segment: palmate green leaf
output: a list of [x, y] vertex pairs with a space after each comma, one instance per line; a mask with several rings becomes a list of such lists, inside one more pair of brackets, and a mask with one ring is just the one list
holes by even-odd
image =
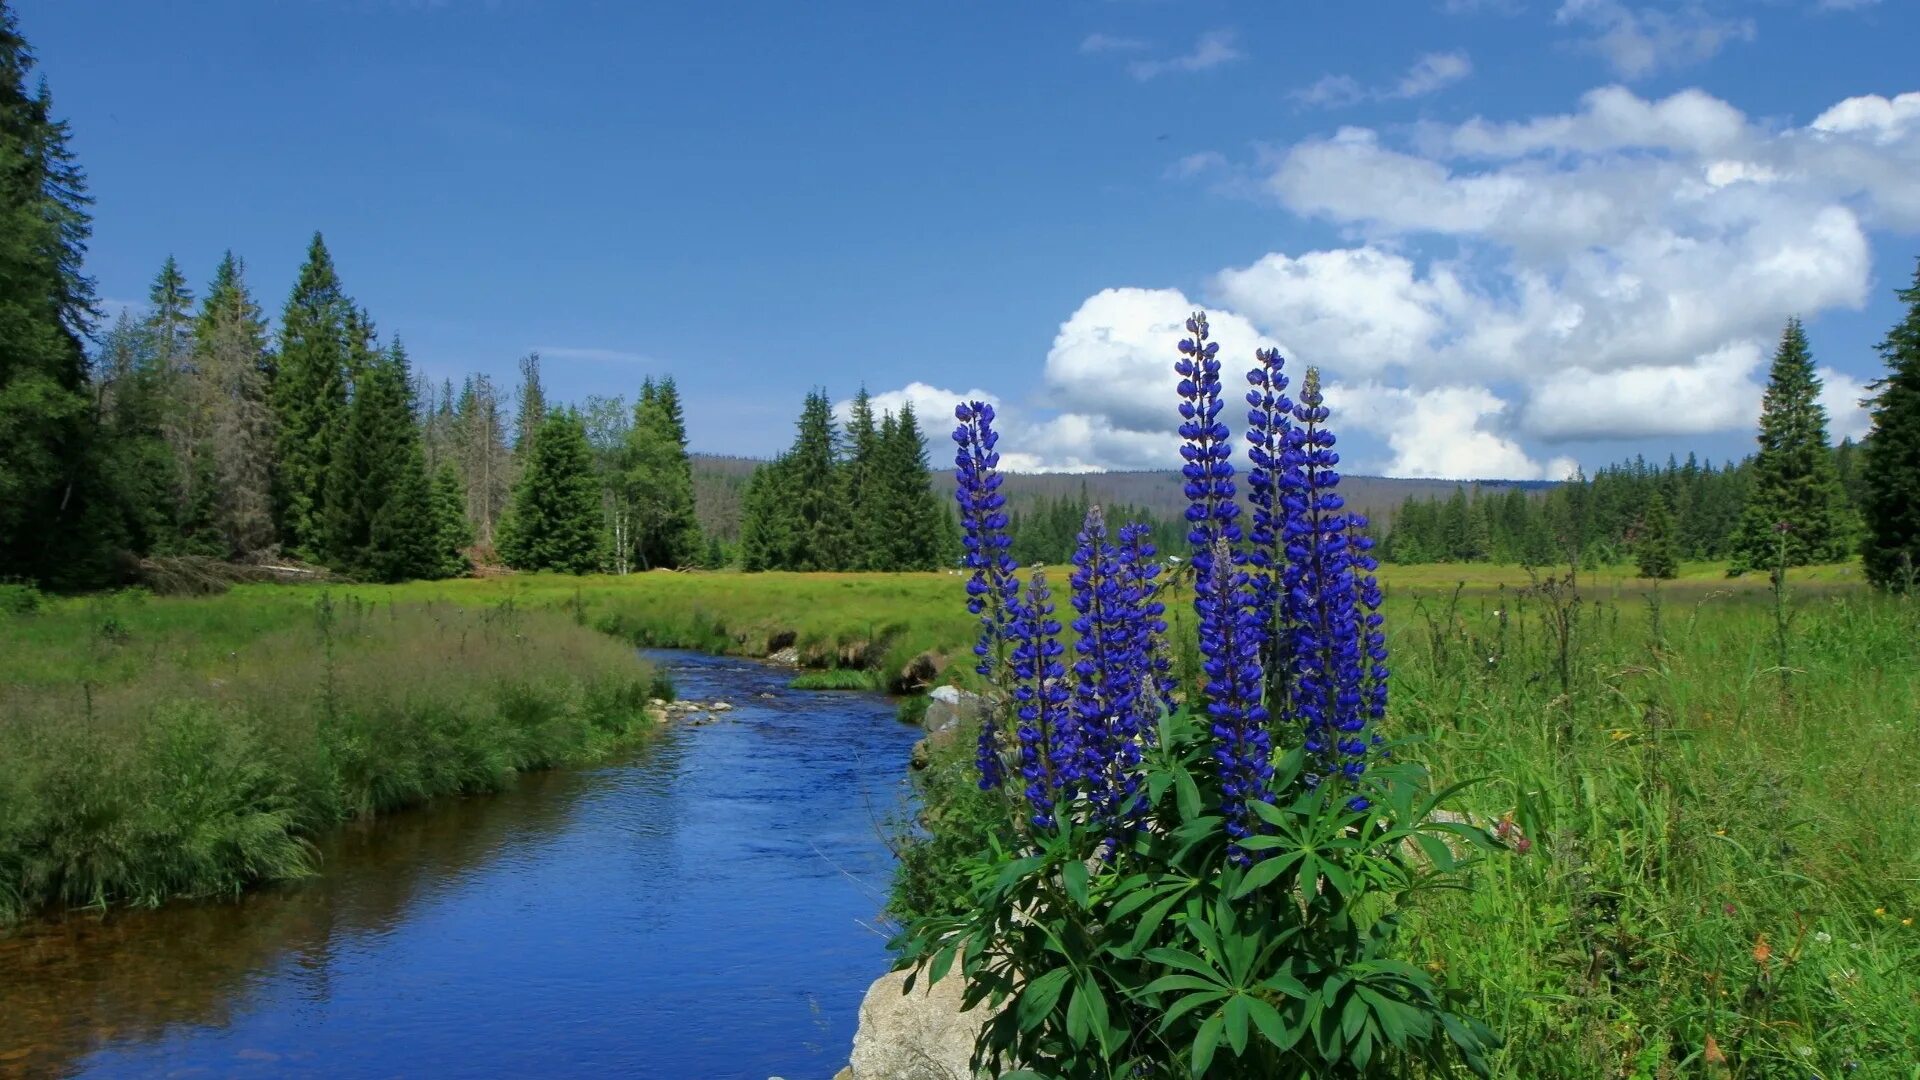
[[1191, 990], [1216, 992], [1224, 994], [1229, 992], [1228, 988], [1217, 980], [1191, 974], [1175, 973], [1161, 976], [1140, 989], [1138, 993], [1143, 997], [1174, 990]]
[[1295, 999], [1308, 999], [1311, 995], [1305, 984], [1288, 972], [1279, 972], [1258, 983], [1260, 988], [1269, 989]]
[[1070, 968], [1060, 967], [1051, 970], [1035, 979], [1020, 993], [1016, 1008], [1020, 1029], [1024, 1031], [1030, 1031], [1039, 1026], [1053, 1009], [1068, 979], [1072, 973]]
[[1089, 1028], [1099, 1043], [1103, 1054], [1111, 1053], [1114, 1032], [1111, 1024], [1108, 1003], [1097, 982], [1092, 977], [1084, 977], [1076, 988], [1074, 1003], [1082, 1008]]
[[1237, 1057], [1244, 1054], [1247, 1040], [1250, 1011], [1247, 995], [1237, 994], [1227, 1000], [1224, 1011], [1226, 1039]]
[[1090, 907], [1088, 888], [1089, 876], [1086, 865], [1082, 861], [1075, 860], [1067, 863], [1062, 870], [1062, 883], [1069, 897], [1083, 909]]
[[1196, 1008], [1219, 1001], [1230, 995], [1225, 990], [1209, 990], [1192, 993], [1183, 997], [1164, 1012], [1158, 1029], [1163, 1032], [1171, 1028], [1178, 1019]]
[[1254, 1026], [1271, 1045], [1283, 1051], [1293, 1047], [1304, 1032], [1305, 1024], [1289, 1028], [1277, 1009], [1266, 1001], [1256, 997], [1246, 997], [1247, 1009]]
[[1190, 1064], [1191, 1073], [1195, 1077], [1203, 1076], [1209, 1068], [1221, 1037], [1224, 1024], [1224, 1017], [1217, 1013], [1201, 1025], [1194, 1042]]
[[1117, 951], [1123, 955], [1130, 956], [1134, 954], [1152, 938], [1166, 918], [1173, 906], [1184, 894], [1184, 888], [1169, 895], [1149, 909], [1138, 921], [1131, 939]]
[[1220, 972], [1213, 966], [1191, 952], [1182, 949], [1167, 947], [1149, 949], [1144, 955], [1147, 960], [1193, 972], [1218, 982], [1224, 982]]
[[1254, 866], [1231, 893], [1232, 899], [1238, 899], [1267, 886], [1291, 871], [1293, 867], [1310, 853], [1297, 849], [1283, 855], [1263, 860]]
[[1178, 767], [1174, 770], [1177, 804], [1180, 816], [1184, 821], [1193, 821], [1201, 816], [1203, 805], [1201, 794], [1191, 773], [1183, 767]]
[[1066, 1029], [1069, 1038], [1077, 1048], [1084, 1046], [1089, 1033], [1089, 1016], [1083, 991], [1086, 984], [1082, 982], [1075, 986], [1066, 1011]]

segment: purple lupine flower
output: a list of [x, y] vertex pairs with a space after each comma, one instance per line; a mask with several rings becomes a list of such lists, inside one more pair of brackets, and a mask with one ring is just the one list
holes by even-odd
[[[1312, 763], [1307, 783], [1356, 781], [1365, 771], [1366, 729], [1375, 696], [1384, 712], [1384, 683], [1371, 670], [1377, 665], [1384, 676], [1384, 641], [1374, 642], [1380, 624], [1361, 616], [1357, 603], [1377, 607], [1377, 584], [1365, 593], [1355, 574], [1356, 556], [1352, 522], [1336, 489], [1339, 479], [1334, 434], [1321, 426], [1330, 415], [1320, 394], [1318, 370], [1309, 367], [1294, 413], [1294, 440], [1300, 447], [1300, 485], [1288, 502], [1289, 516], [1285, 526], [1288, 563], [1285, 621], [1298, 671], [1292, 702], [1303, 729], [1304, 746]], [[1373, 558], [1359, 547], [1362, 568], [1372, 570]], [[1354, 809], [1364, 809], [1367, 801], [1357, 796], [1349, 801]], [[1382, 661], [1369, 663], [1376, 644]]]
[[1031, 574], [1024, 603], [1020, 603], [1008, 632], [1013, 645], [1009, 660], [1018, 719], [1017, 737], [1026, 796], [1031, 807], [1031, 823], [1037, 828], [1050, 828], [1054, 825], [1056, 807], [1070, 796], [1081, 772], [1077, 726], [1069, 709], [1059, 622], [1053, 618], [1054, 609], [1043, 569]]
[[1137, 636], [1135, 647], [1144, 658], [1145, 695], [1151, 695], [1142, 699], [1143, 739], [1150, 744], [1154, 736], [1154, 722], [1160, 709], [1170, 712], [1176, 708], [1172, 662], [1164, 638], [1166, 631], [1165, 606], [1157, 597], [1157, 580], [1162, 570], [1149, 528], [1138, 523], [1121, 526], [1117, 536], [1118, 571], [1140, 614], [1135, 626]]
[[[1163, 607], [1153, 600], [1149, 584], [1159, 567], [1139, 564], [1143, 543], [1138, 526], [1122, 527], [1119, 546], [1109, 542], [1103, 511], [1096, 505], [1089, 510], [1073, 558], [1072, 603], [1077, 615], [1072, 625], [1078, 635], [1074, 705], [1082, 748], [1083, 778], [1092, 815], [1106, 826], [1111, 839], [1133, 824], [1142, 746], [1160, 705], [1153, 648], [1156, 635], [1164, 630]], [[1143, 545], [1149, 559], [1152, 545]]]
[[[976, 672], [1006, 687], [1010, 677], [1006, 653], [1010, 628], [1020, 608], [1020, 586], [1012, 554], [1004, 496], [999, 490], [1004, 479], [998, 472], [997, 433], [991, 427], [995, 412], [990, 404], [976, 401], [961, 403], [954, 411], [959, 424], [952, 433], [957, 447], [955, 458], [956, 493], [963, 530], [963, 563], [972, 571], [967, 586], [968, 610], [979, 618], [981, 631], [973, 650], [977, 658]], [[995, 788], [1003, 779], [996, 726], [990, 718], [983, 723], [976, 755], [983, 789]]]
[[1266, 624], [1266, 647], [1262, 659], [1267, 691], [1266, 703], [1274, 716], [1291, 714], [1292, 637], [1285, 629], [1284, 583], [1288, 568], [1285, 531], [1291, 500], [1300, 487], [1300, 451], [1293, 441], [1292, 416], [1294, 404], [1285, 392], [1290, 381], [1283, 371], [1285, 362], [1278, 349], [1256, 349], [1256, 366], [1247, 373], [1248, 390], [1248, 500], [1252, 508], [1248, 560], [1253, 569], [1255, 604]]
[[1272, 773], [1268, 710], [1261, 702], [1262, 682], [1263, 617], [1253, 605], [1253, 588], [1247, 571], [1236, 565], [1225, 540], [1220, 539], [1195, 584], [1206, 710], [1216, 745], [1213, 752], [1219, 777], [1231, 859], [1244, 865], [1252, 860], [1235, 842], [1252, 834], [1256, 823], [1250, 805], [1256, 801], [1273, 801], [1269, 783]]
[[1222, 408], [1219, 345], [1208, 340], [1209, 327], [1204, 312], [1195, 312], [1185, 323], [1189, 336], [1177, 344], [1181, 356], [1175, 366], [1180, 404], [1184, 491], [1189, 503], [1185, 514], [1196, 573], [1203, 576], [1217, 541], [1223, 540], [1232, 548], [1241, 538], [1232, 467], [1230, 431], [1218, 417]]

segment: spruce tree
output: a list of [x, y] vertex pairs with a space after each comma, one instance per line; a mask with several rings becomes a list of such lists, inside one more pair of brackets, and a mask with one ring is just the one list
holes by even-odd
[[658, 567], [675, 568], [691, 565], [701, 556], [700, 535], [684, 417], [675, 381], [669, 376], [656, 385], [649, 383], [636, 406], [629, 438], [625, 488], [634, 508], [637, 564], [644, 570]]
[[884, 511], [881, 518], [875, 569], [894, 571], [921, 571], [937, 569], [945, 565], [942, 509], [931, 488], [927, 448], [911, 403], [904, 404], [898, 417], [888, 416], [876, 452], [878, 460], [873, 483], [879, 490], [878, 502]]
[[124, 537], [94, 445], [95, 423], [83, 344], [95, 320], [93, 284], [81, 269], [91, 225], [85, 178], [68, 149], [69, 128], [53, 118], [51, 100], [44, 81], [32, 92], [26, 85], [35, 61], [10, 5], [0, 1], [0, 578], [17, 576], [62, 586], [100, 583], [110, 569], [112, 552]]
[[213, 522], [229, 558], [253, 558], [267, 553], [276, 543], [273, 498], [274, 423], [268, 385], [273, 368], [265, 317], [244, 283], [244, 264], [229, 250], [219, 264], [194, 325], [194, 366], [206, 390], [211, 417], [208, 429], [215, 501]]
[[848, 547], [848, 568], [858, 570], [888, 570], [890, 538], [885, 535], [887, 494], [877, 475], [881, 467], [881, 431], [877, 424], [870, 394], [863, 385], [853, 400], [845, 433], [847, 457], [842, 467], [842, 500], [851, 526]]
[[518, 391], [515, 427], [514, 452], [518, 461], [522, 461], [529, 452], [547, 413], [547, 405], [540, 373], [540, 355], [536, 352], [531, 352], [520, 359], [521, 384]]
[[1863, 559], [1867, 576], [1876, 587], [1903, 592], [1913, 589], [1920, 576], [1920, 267], [1917, 263], [1913, 284], [1897, 295], [1908, 306], [1903, 320], [1891, 329], [1878, 348], [1889, 372], [1873, 385], [1872, 427], [1865, 444], [1865, 459], [1861, 469], [1862, 507], [1865, 524]]
[[749, 572], [790, 569], [790, 561], [799, 530], [791, 501], [786, 496], [788, 470], [785, 456], [754, 468], [743, 494], [740, 545], [742, 568]]
[[347, 423], [350, 352], [362, 343], [349, 337], [349, 323], [359, 321], [345, 295], [322, 236], [316, 232], [282, 317], [281, 342], [272, 396], [277, 446], [277, 514], [283, 539], [302, 557], [319, 557], [326, 542], [322, 532], [326, 489], [335, 446]]
[[456, 460], [463, 483], [468, 514], [477, 546], [491, 552], [496, 542], [496, 529], [511, 496], [512, 458], [507, 441], [507, 425], [501, 408], [500, 397], [490, 377], [480, 373], [466, 380], [455, 409]]
[[347, 424], [335, 446], [325, 493], [323, 519], [324, 552], [331, 565], [378, 580], [395, 581], [435, 575], [442, 561], [436, 549], [438, 532], [419, 434], [414, 418], [409, 365], [403, 346], [396, 340], [388, 350], [374, 351], [363, 361]]
[[1664, 494], [1656, 491], [1649, 502], [1641, 527], [1636, 537], [1635, 550], [1639, 572], [1642, 577], [1658, 579], [1671, 579], [1677, 576], [1679, 559], [1678, 543], [1673, 517]]
[[1754, 473], [1732, 547], [1731, 575], [1775, 565], [1781, 554], [1780, 532], [1785, 531], [1785, 557], [1790, 566], [1839, 561], [1850, 555], [1854, 538], [1850, 512], [1835, 469], [1827, 434], [1827, 417], [1817, 398], [1821, 385], [1799, 319], [1788, 321], [1773, 362], [1763, 404]]
[[434, 524], [434, 565], [430, 576], [437, 578], [464, 577], [471, 572], [472, 566], [466, 550], [473, 545], [473, 533], [464, 499], [464, 484], [452, 461], [443, 461], [433, 473], [432, 496], [432, 517]]
[[565, 409], [548, 412], [535, 433], [514, 492], [512, 503], [499, 533], [499, 553], [509, 566], [523, 570], [546, 570], [583, 574], [598, 570], [604, 546], [599, 485], [594, 473], [592, 453], [580, 417]]
[[797, 427], [797, 438], [786, 459], [783, 498], [790, 503], [794, 524], [794, 543], [784, 569], [804, 571], [843, 570], [846, 565], [847, 509], [841, 504], [837, 454], [837, 432], [827, 394], [819, 389], [807, 395]]

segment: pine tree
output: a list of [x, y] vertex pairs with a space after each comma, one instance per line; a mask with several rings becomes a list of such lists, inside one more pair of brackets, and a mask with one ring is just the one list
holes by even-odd
[[521, 382], [517, 396], [518, 401], [515, 425], [514, 452], [518, 461], [529, 452], [547, 413], [547, 405], [540, 374], [540, 355], [536, 352], [531, 352], [519, 359]]
[[1866, 527], [1862, 553], [1868, 580], [1881, 589], [1910, 591], [1920, 579], [1920, 267], [1918, 263], [1912, 285], [1897, 295], [1909, 306], [1902, 321], [1891, 329], [1878, 348], [1889, 372], [1873, 385], [1872, 427], [1865, 444], [1865, 458], [1862, 468], [1862, 508]]
[[548, 412], [534, 436], [499, 537], [499, 552], [508, 565], [521, 570], [549, 570], [581, 574], [598, 570], [604, 548], [599, 486], [594, 474], [592, 453], [579, 417], [567, 409]]
[[785, 496], [789, 471], [785, 456], [754, 468], [743, 495], [740, 543], [742, 569], [750, 572], [788, 569], [791, 556], [797, 542], [798, 522], [791, 503]]
[[471, 573], [472, 565], [466, 552], [473, 542], [473, 532], [468, 516], [463, 492], [464, 484], [452, 461], [443, 461], [433, 473], [432, 496], [432, 516], [434, 524], [434, 565], [429, 576], [437, 578], [463, 577]]
[[791, 505], [794, 521], [794, 544], [784, 569], [804, 571], [839, 570], [846, 566], [846, 509], [839, 501], [837, 433], [828, 396], [818, 389], [807, 396], [797, 427], [797, 438], [787, 457], [784, 497]]
[[1642, 577], [1658, 579], [1671, 579], [1677, 576], [1679, 559], [1678, 545], [1673, 516], [1664, 493], [1656, 491], [1648, 503], [1647, 510], [1636, 537], [1635, 548], [1639, 572]]
[[853, 400], [845, 433], [847, 458], [842, 467], [842, 501], [852, 526], [849, 539], [848, 567], [857, 570], [888, 570], [890, 541], [883, 531], [886, 527], [886, 493], [876, 478], [880, 465], [881, 431], [877, 424], [870, 394], [863, 385]]
[[496, 544], [496, 529], [511, 495], [512, 460], [498, 392], [487, 374], [476, 374], [466, 381], [456, 407], [457, 464], [464, 486], [465, 501], [476, 544], [489, 552]]
[[316, 232], [282, 317], [281, 344], [272, 395], [277, 445], [277, 514], [282, 538], [301, 556], [319, 556], [326, 542], [322, 534], [326, 487], [335, 445], [347, 424], [350, 351], [362, 343], [349, 337], [349, 324], [359, 319], [345, 295], [322, 236]]
[[1786, 530], [1785, 555], [1789, 565], [1840, 561], [1850, 555], [1854, 536], [1849, 510], [1834, 467], [1827, 436], [1827, 416], [1817, 400], [1820, 384], [1800, 321], [1789, 320], [1774, 358], [1763, 406], [1754, 475], [1732, 547], [1731, 575], [1771, 566], [1780, 558], [1780, 529]]
[[99, 583], [110, 570], [112, 551], [124, 538], [94, 445], [95, 423], [83, 343], [95, 320], [93, 284], [81, 269], [91, 225], [85, 178], [68, 149], [69, 128], [53, 118], [51, 99], [44, 80], [33, 93], [25, 85], [35, 61], [10, 6], [0, 1], [0, 577], [20, 576], [62, 586]]
[[195, 360], [193, 295], [175, 259], [169, 255], [149, 289], [149, 311], [143, 325], [152, 359], [151, 383], [159, 401], [154, 432], [164, 439], [173, 470], [166, 535], [156, 546], [175, 552], [221, 556], [227, 553], [215, 523], [218, 483], [212, 456], [212, 426], [214, 419], [214, 392]]
[[[635, 507], [628, 484], [635, 410], [629, 410], [623, 398], [592, 395], [587, 398], [582, 414], [586, 438], [593, 452], [596, 481], [599, 486], [603, 517], [603, 526], [608, 542], [608, 568], [612, 573], [624, 575], [633, 570], [637, 544], [635, 534]], [[650, 399], [656, 391], [650, 378], [643, 384], [642, 401]]]
[[635, 407], [634, 420], [629, 437], [625, 488], [635, 510], [635, 550], [640, 568], [676, 568], [690, 565], [700, 557], [700, 535], [684, 417], [675, 381], [669, 376], [656, 385], [649, 383]]
[[213, 520], [228, 557], [251, 558], [267, 553], [276, 543], [273, 509], [273, 414], [269, 400], [269, 380], [272, 369], [266, 321], [244, 282], [244, 264], [229, 251], [220, 263], [195, 322], [193, 364], [206, 389], [211, 415], [209, 430], [211, 467], [216, 495]]
[[879, 489], [876, 500], [882, 511], [879, 517], [873, 568], [892, 571], [933, 570], [944, 566], [941, 508], [931, 488], [926, 443], [910, 403], [903, 405], [899, 417], [887, 416], [875, 452], [877, 460], [871, 484]]
[[324, 552], [331, 565], [378, 580], [395, 581], [434, 575], [443, 561], [437, 549], [438, 531], [411, 397], [409, 364], [403, 347], [397, 340], [388, 350], [375, 352], [362, 362], [348, 422], [333, 451], [323, 506]]
[[113, 494], [117, 517], [130, 550], [171, 553], [175, 550], [176, 467], [162, 432], [167, 406], [165, 384], [154, 356], [153, 340], [146, 328], [123, 310], [102, 341], [94, 362], [92, 380], [98, 405], [95, 433], [99, 467]]

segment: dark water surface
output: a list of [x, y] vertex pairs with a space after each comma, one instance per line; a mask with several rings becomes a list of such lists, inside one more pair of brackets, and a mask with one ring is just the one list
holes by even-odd
[[718, 724], [672, 727], [627, 758], [596, 768], [526, 776], [510, 791], [394, 816], [326, 842], [321, 877], [231, 902], [70, 919], [0, 939], [0, 1074], [112, 1077], [505, 1077], [597, 1075], [636, 1077], [828, 1077], [846, 1062], [862, 991], [888, 964], [876, 921], [892, 863], [877, 824], [897, 810], [914, 729], [895, 722], [889, 702], [875, 695], [788, 692], [784, 673], [746, 661], [660, 652], [683, 698], [735, 704]]

